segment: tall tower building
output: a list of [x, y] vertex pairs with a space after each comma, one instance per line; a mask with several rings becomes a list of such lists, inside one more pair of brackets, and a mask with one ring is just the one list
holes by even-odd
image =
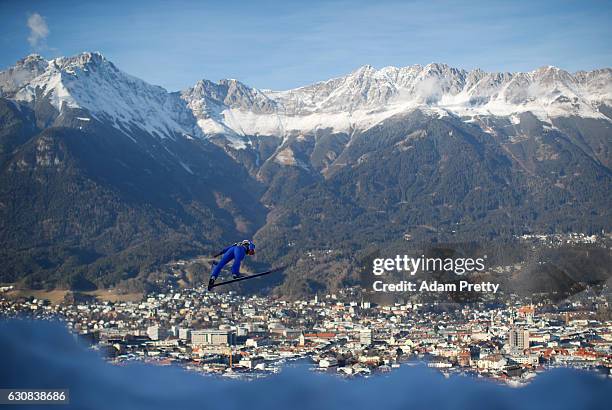
[[370, 329], [362, 329], [359, 334], [360, 344], [364, 346], [368, 346], [372, 344], [372, 330]]
[[520, 350], [524, 349], [529, 348], [529, 330], [515, 327], [512, 327], [508, 333], [508, 343], [511, 349]]

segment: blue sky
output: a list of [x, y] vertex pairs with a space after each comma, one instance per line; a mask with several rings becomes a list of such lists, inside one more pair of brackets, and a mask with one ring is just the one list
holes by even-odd
[[359, 1], [160, 1], [156, 0], [134, 1], [0, 0], [0, 70], [34, 51], [48, 58], [88, 51], [100, 51], [121, 69], [152, 83], [176, 90], [192, 85], [197, 79], [235, 78], [258, 88], [286, 89], [345, 74], [365, 64], [381, 67], [441, 62], [467, 69], [479, 67], [488, 71], [526, 71], [545, 65], [555, 65], [571, 71], [612, 66], [612, 1], [531, 1], [393, 1], [381, 0]]

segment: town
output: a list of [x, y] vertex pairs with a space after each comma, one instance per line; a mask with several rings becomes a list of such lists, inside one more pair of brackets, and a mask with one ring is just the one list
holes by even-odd
[[48, 301], [34, 298], [7, 298], [0, 292], [0, 314], [2, 318], [19, 317], [62, 320], [78, 339], [86, 343], [113, 363], [121, 364], [132, 361], [142, 361], [159, 365], [179, 365], [190, 371], [240, 378], [255, 378], [278, 372], [287, 361], [300, 360], [309, 364], [314, 371], [334, 372], [344, 377], [367, 376], [390, 371], [398, 367], [423, 362], [447, 375], [460, 374], [482, 377], [512, 385], [523, 385], [547, 368], [563, 366], [590, 369], [609, 377], [612, 366], [612, 325], [608, 303], [604, 297], [586, 291], [583, 297], [561, 303], [525, 301], [513, 296], [506, 302], [481, 302], [450, 307], [433, 303], [398, 303], [390, 306], [376, 305], [361, 299], [358, 288], [348, 288], [337, 294], [317, 295], [308, 300], [291, 301], [258, 296], [241, 296], [232, 291], [221, 293], [207, 292], [203, 287], [170, 290], [166, 293], [150, 294], [135, 302], [91, 300], [52, 304]]

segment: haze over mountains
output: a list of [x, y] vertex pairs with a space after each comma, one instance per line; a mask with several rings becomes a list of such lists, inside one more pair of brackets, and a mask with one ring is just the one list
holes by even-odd
[[84, 53], [77, 56], [50, 60], [32, 54], [0, 74], [0, 262], [3, 267], [0, 281], [24, 280], [29, 286], [68, 286], [83, 288], [144, 281], [166, 261], [206, 253], [235, 240], [254, 235], [258, 243], [260, 263], [292, 262], [280, 288], [283, 293], [301, 293], [352, 282], [358, 271], [355, 256], [366, 249], [401, 243], [407, 235], [417, 241], [477, 241], [498, 239], [529, 232], [598, 232], [610, 229], [610, 147], [612, 140], [612, 68], [572, 74], [552, 66], [525, 73], [489, 73], [456, 69], [443, 64], [375, 69], [366, 65], [346, 76], [287, 91], [258, 90], [234, 80], [199, 81], [191, 88], [173, 93], [124, 73], [98, 53]]

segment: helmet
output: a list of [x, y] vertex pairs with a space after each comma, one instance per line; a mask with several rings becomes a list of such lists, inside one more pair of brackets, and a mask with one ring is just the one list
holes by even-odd
[[245, 247], [246, 250], [249, 255], [253, 255], [255, 252], [255, 246], [253, 242], [249, 240], [243, 240], [241, 243], [241, 245]]

